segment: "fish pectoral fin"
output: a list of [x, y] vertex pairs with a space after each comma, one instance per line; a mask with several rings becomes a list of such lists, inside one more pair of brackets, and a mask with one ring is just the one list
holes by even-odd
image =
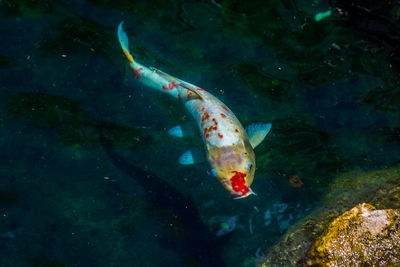
[[169, 135], [182, 138], [184, 137], [195, 136], [198, 132], [196, 128], [195, 129], [196, 125], [192, 123], [185, 123], [187, 124], [179, 125], [175, 126], [168, 130]]
[[179, 160], [178, 160], [181, 165], [190, 165], [192, 164], [204, 162], [206, 160], [204, 155], [200, 150], [196, 149], [190, 149], [186, 151], [179, 157]]
[[245, 130], [246, 130], [250, 143], [254, 150], [264, 139], [269, 132], [271, 128], [271, 123], [254, 123], [252, 124], [247, 126]]

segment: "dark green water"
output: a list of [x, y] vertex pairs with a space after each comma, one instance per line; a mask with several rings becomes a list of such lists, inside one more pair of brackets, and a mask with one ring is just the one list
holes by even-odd
[[[290, 226], [316, 208], [333, 178], [338, 174], [353, 169], [373, 170], [393, 166], [400, 162], [400, 96], [398, 54], [398, 7], [393, 4], [383, 7], [382, 15], [353, 17], [336, 9], [341, 3], [322, 1], [170, 1], [107, 1], [5, 0], [0, 3], [0, 145], [0, 266], [250, 266], [280, 238]], [[166, 129], [193, 120], [183, 108], [163, 94], [139, 88], [134, 84], [116, 37], [116, 27], [121, 20], [125, 21], [133, 52], [139, 62], [154, 67], [207, 89], [228, 105], [244, 125], [254, 122], [271, 122], [273, 127], [266, 140], [256, 149], [257, 168], [253, 189], [258, 195], [234, 202], [212, 176], [207, 173], [209, 166], [205, 163], [193, 166], [180, 166], [176, 159], [188, 148], [201, 145], [201, 137], [183, 140], [168, 136]], [[320, 22], [314, 22], [314, 14], [329, 9], [334, 11], [332, 16]], [[232, 222], [233, 231], [223, 236], [219, 235]], [[298, 176], [298, 184], [289, 182]]]

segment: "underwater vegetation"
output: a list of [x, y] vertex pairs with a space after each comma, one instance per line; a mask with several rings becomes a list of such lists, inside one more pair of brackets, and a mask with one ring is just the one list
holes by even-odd
[[371, 50], [373, 50], [388, 57], [392, 63], [398, 65], [400, 61], [399, 51], [400, 53], [399, 36], [400, 28], [398, 24], [400, 7], [395, 1], [381, 1], [378, 3], [374, 1], [361, 1], [359, 0], [353, 1], [331, 0], [332, 4], [340, 9], [341, 13], [346, 15], [346, 24], [353, 29], [356, 34], [367, 40]]
[[[87, 53], [93, 53], [108, 60], [112, 63], [116, 60], [112, 55], [113, 43], [115, 36], [113, 29], [109, 29], [100, 24], [81, 17], [67, 17], [59, 22], [56, 26], [57, 34], [48, 40], [40, 47], [40, 51], [44, 54], [54, 53], [65, 54], [84, 52]], [[119, 64], [115, 64], [117, 68]]]
[[95, 120], [85, 111], [80, 104], [61, 96], [41, 94], [42, 93], [20, 93], [7, 98], [5, 107], [9, 115], [26, 121], [34, 126], [50, 129], [56, 131], [56, 142], [63, 145], [89, 148], [101, 144], [101, 138], [97, 130], [100, 124], [104, 132], [103, 134], [108, 136], [108, 140], [112, 140], [114, 146], [120, 149], [133, 149], [148, 142], [150, 137], [144, 134], [139, 130], [117, 125], [113, 123]]
[[47, 14], [52, 12], [54, 8], [54, 0], [21, 0], [17, 1], [9, 0], [4, 0], [1, 4], [4, 14], [11, 16], [24, 16], [36, 18], [40, 18], [41, 15]]

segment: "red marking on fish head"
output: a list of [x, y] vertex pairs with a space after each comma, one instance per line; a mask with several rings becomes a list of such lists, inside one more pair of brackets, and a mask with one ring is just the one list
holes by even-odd
[[245, 180], [246, 174], [241, 172], [235, 171], [233, 171], [234, 174], [230, 179], [231, 184], [233, 191], [238, 193], [242, 195], [245, 195], [250, 192], [250, 189], [246, 186], [246, 182]]
[[203, 89], [198, 87], [197, 89], [198, 91], [202, 91], [207, 92], [207, 91]]
[[220, 113], [220, 115], [222, 118], [226, 118], [226, 115], [224, 113]]
[[223, 137], [223, 135], [219, 133], [217, 133], [219, 138], [222, 139]]
[[235, 129], [235, 132], [238, 133], [240, 131], [237, 129]]

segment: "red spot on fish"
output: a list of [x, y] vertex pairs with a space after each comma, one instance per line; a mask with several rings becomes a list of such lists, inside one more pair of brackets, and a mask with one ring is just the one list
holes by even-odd
[[204, 129], [203, 132], [204, 136], [207, 138], [209, 137], [211, 132], [214, 131], [218, 130], [217, 129], [217, 127], [215, 126], [211, 126], [209, 127]]
[[234, 129], [236, 130], [234, 131], [238, 133], [240, 131], [238, 129]]
[[174, 83], [175, 82], [170, 82], [168, 85], [168, 87], [164, 85], [162, 85], [162, 89], [165, 91], [170, 91], [174, 89], [176, 87], [177, 87], [179, 86]]
[[203, 89], [198, 87], [197, 89], [198, 91], [202, 91], [207, 92], [207, 91]]
[[191, 99], [194, 95], [190, 90], [187, 90], [187, 99]]
[[217, 127], [215, 126], [210, 126], [207, 131], [209, 132], [214, 131], [218, 130], [217, 129]]
[[220, 115], [222, 118], [226, 118], [226, 115], [222, 113], [220, 113]]
[[229, 110], [227, 106], [225, 105], [220, 106], [226, 111], [229, 112]]
[[207, 112], [206, 112], [202, 115], [201, 122], [205, 122], [204, 121], [209, 119], [210, 117], [209, 113]]
[[132, 74], [134, 78], [140, 80], [141, 78], [141, 76], [139, 72], [143, 70], [143, 68], [140, 68], [136, 69], [132, 67]]
[[240, 192], [244, 195], [251, 191], [249, 189], [245, 184], [245, 180], [246, 174], [241, 172], [235, 171], [233, 171], [234, 175], [230, 178], [232, 189], [236, 192]]
[[218, 123], [215, 118], [212, 118], [212, 122], [213, 121], [215, 125], [218, 125]]
[[181, 101], [182, 101], [182, 98], [180, 94], [178, 94], [178, 100]]
[[179, 86], [174, 83], [175, 82], [170, 82], [169, 85], [169, 89], [171, 89], [171, 90], [176, 87], [177, 87]]
[[218, 136], [221, 140], [223, 137], [223, 135], [219, 133], [218, 132]]

